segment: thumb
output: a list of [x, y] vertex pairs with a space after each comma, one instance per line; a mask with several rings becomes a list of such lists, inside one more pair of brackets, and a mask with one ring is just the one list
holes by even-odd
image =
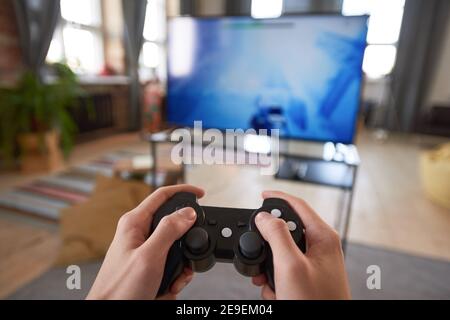
[[273, 254], [274, 260], [279, 261], [285, 261], [294, 257], [301, 251], [297, 247], [284, 220], [277, 218], [266, 212], [261, 212], [255, 216], [255, 223], [262, 236], [269, 244]]
[[192, 226], [195, 222], [197, 216], [195, 210], [190, 207], [185, 207], [173, 213], [162, 218], [160, 222], [156, 228], [151, 235], [144, 244], [144, 246], [156, 248], [164, 252], [167, 252], [176, 240], [180, 239]]

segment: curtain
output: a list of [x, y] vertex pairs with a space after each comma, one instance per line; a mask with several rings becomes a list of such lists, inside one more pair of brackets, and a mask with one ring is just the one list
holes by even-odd
[[141, 100], [141, 94], [138, 69], [139, 71], [139, 58], [144, 39], [143, 34], [145, 19], [147, 0], [122, 0], [125, 28], [125, 44], [127, 53], [128, 71], [130, 79], [130, 117], [129, 128], [132, 130], [139, 128], [140, 122]]
[[407, 132], [416, 130], [424, 108], [425, 98], [430, 87], [429, 86], [433, 72], [437, 67], [438, 61], [437, 56], [440, 52], [445, 34], [445, 26], [449, 19], [450, 1], [446, 0], [406, 0], [403, 19], [397, 52], [397, 61], [392, 74], [389, 99], [383, 121], [382, 127], [388, 129]]
[[21, 47], [23, 55], [23, 59], [26, 67], [40, 77], [42, 76], [42, 69], [54, 32], [60, 16], [60, 2], [53, 0], [14, 0], [15, 9], [20, 36]]

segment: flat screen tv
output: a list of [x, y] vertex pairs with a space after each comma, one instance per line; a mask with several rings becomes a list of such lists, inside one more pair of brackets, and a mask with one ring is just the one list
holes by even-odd
[[170, 19], [168, 27], [168, 67], [167, 118], [169, 123], [184, 126], [193, 126], [195, 121], [202, 121], [203, 128], [231, 129], [279, 129], [281, 138], [337, 142], [348, 144], [353, 142], [356, 119], [359, 107], [362, 78], [362, 63], [366, 44], [367, 16], [349, 17], [337, 15], [302, 15], [259, 20], [246, 17], [198, 18], [180, 17]]

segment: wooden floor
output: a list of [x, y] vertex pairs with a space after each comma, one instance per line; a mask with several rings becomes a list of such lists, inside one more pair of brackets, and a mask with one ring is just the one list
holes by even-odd
[[[388, 139], [383, 141], [378, 140], [368, 131], [359, 135], [357, 143], [362, 162], [357, 181], [350, 232], [350, 240], [424, 256], [450, 260], [450, 211], [430, 202], [424, 195], [421, 187], [419, 171], [419, 156], [422, 151], [446, 140], [440, 138], [396, 135], [390, 135]], [[268, 176], [262, 176], [258, 168], [253, 167], [221, 166], [194, 166], [187, 170], [187, 182], [203, 187], [207, 193], [201, 203], [209, 205], [257, 208], [261, 203], [260, 192], [266, 189], [279, 189], [305, 198], [330, 224], [334, 223], [340, 193], [336, 189], [276, 180]], [[8, 296], [18, 288], [42, 273], [50, 267], [58, 249], [57, 226], [17, 214], [0, 212], [0, 298]], [[69, 165], [93, 159], [106, 152], [119, 149], [148, 150], [148, 146], [138, 140], [136, 135], [126, 134], [88, 143], [78, 146], [72, 155]], [[16, 173], [0, 175], [0, 191], [37, 177], [35, 176], [24, 177]]]

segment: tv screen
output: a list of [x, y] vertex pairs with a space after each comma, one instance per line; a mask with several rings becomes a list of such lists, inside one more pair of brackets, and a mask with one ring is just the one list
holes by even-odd
[[366, 44], [367, 16], [347, 17], [336, 15], [311, 15], [258, 20], [247, 17], [203, 18], [179, 17], [169, 20], [167, 118], [170, 123], [185, 126], [193, 126], [194, 121], [202, 121], [203, 128], [234, 129], [279, 129], [282, 138], [352, 143], [359, 103], [362, 74], [362, 62]]

